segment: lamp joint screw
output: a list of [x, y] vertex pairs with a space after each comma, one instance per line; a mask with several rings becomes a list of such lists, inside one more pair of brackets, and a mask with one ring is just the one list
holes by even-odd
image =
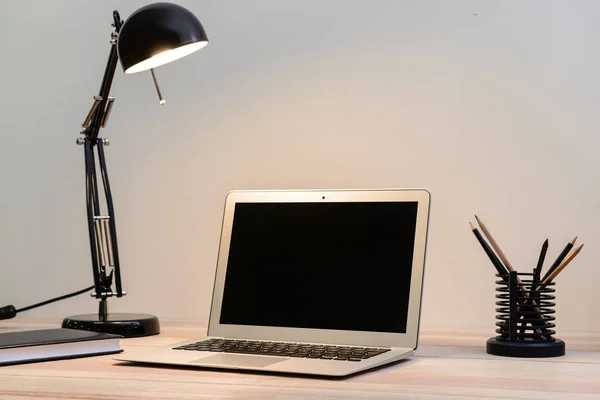
[[85, 144], [85, 140], [87, 139], [83, 138], [77, 138], [76, 143], [77, 145], [81, 145]]
[[102, 141], [105, 146], [109, 146], [110, 144], [110, 140], [105, 138], [103, 138]]

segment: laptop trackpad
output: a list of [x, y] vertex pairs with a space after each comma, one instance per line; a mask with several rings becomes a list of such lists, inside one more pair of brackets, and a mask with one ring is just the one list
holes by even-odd
[[218, 354], [193, 361], [191, 362], [208, 365], [219, 365], [237, 367], [252, 367], [257, 368], [264, 367], [287, 360], [285, 358], [264, 356], [250, 355], [250, 356], [235, 354]]

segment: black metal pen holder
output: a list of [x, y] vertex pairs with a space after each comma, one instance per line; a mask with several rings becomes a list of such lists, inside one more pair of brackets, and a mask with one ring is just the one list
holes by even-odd
[[509, 274], [495, 275], [501, 279], [496, 281], [497, 314], [496, 329], [497, 336], [489, 339], [486, 347], [487, 353], [495, 355], [513, 357], [557, 357], [565, 354], [565, 344], [562, 340], [554, 338], [555, 330], [555, 308], [554, 283], [543, 285], [533, 284], [533, 273], [521, 273], [512, 270]]

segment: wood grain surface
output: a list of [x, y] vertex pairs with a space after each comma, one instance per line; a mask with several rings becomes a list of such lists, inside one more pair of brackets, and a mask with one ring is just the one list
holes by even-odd
[[[119, 362], [107, 356], [0, 367], [0, 400], [55, 399], [67, 400], [160, 399], [426, 399], [454, 398], [460, 399], [600, 399], [600, 343], [596, 337], [572, 335], [575, 349], [571, 349], [568, 338], [562, 337], [568, 344], [567, 356], [549, 359], [516, 359], [491, 356], [485, 353], [485, 333], [453, 332], [423, 332], [416, 357], [346, 378], [319, 378], [303, 376], [232, 372], [220, 370], [143, 366]], [[121, 344], [125, 351], [168, 344], [203, 336], [206, 330], [206, 324], [185, 322], [163, 322], [163, 332], [159, 336], [122, 340]], [[33, 320], [14, 320], [0, 324], [0, 332], [27, 329], [51, 328], [58, 326], [55, 321]]]

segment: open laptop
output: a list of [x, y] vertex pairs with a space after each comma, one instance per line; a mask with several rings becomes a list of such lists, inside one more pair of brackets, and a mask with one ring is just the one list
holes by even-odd
[[121, 361], [336, 376], [343, 376], [412, 356], [417, 346], [430, 198], [429, 192], [423, 189], [376, 190], [235, 191], [227, 194], [207, 337], [149, 350], [127, 351], [114, 358]]

